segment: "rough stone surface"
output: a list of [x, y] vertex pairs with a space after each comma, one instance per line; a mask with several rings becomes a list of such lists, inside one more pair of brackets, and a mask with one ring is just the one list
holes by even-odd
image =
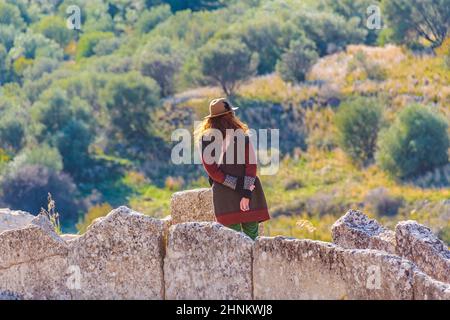
[[420, 271], [416, 269], [413, 275], [414, 283], [414, 300], [450, 300], [450, 284], [440, 282], [434, 279]]
[[236, 232], [217, 223], [198, 222], [173, 225], [170, 230], [164, 266], [166, 299], [252, 299], [252, 240], [241, 233]]
[[412, 264], [396, 256], [374, 250], [350, 250], [339, 248], [332, 244], [318, 241], [292, 239], [280, 237], [271, 238], [261, 237], [255, 243], [254, 251], [253, 274], [254, 295], [255, 299], [412, 299], [412, 281], [411, 274]]
[[175, 224], [171, 215], [160, 221], [143, 215], [121, 206], [105, 217], [96, 220], [83, 235], [58, 235], [47, 217], [40, 215], [36, 217], [24, 213], [12, 214], [3, 212], [0, 216], [8, 216], [8, 228], [0, 231], [0, 300], [23, 299], [249, 299], [379, 299], [435, 299], [450, 300], [449, 266], [450, 254], [447, 246], [422, 225], [412, 221], [401, 222], [396, 226], [395, 241], [397, 254], [387, 253], [393, 251], [392, 234], [359, 212], [349, 212], [336, 223], [333, 229], [334, 241], [342, 246], [324, 242], [277, 237], [273, 238], [261, 237], [254, 242], [242, 233], [238, 233], [215, 222], [190, 222]]
[[65, 241], [55, 233], [52, 226], [45, 216], [37, 216], [26, 228], [5, 231], [0, 234], [0, 296], [5, 299], [9, 298], [32, 299], [163, 299], [164, 295], [163, 265], [164, 249], [164, 222], [137, 213], [125, 207], [120, 207], [90, 226], [85, 234]]
[[69, 241], [69, 264], [79, 269], [81, 277], [80, 290], [72, 290], [73, 297], [81, 299], [162, 299], [164, 294], [163, 265], [164, 247], [163, 238], [164, 226], [162, 221], [148, 217], [133, 211], [124, 206], [114, 210], [103, 219], [99, 220], [88, 228], [87, 232], [80, 237]]
[[394, 232], [386, 229], [379, 224], [376, 220], [370, 219], [362, 212], [354, 210], [349, 210], [348, 212], [334, 223], [332, 227], [332, 231], [333, 243], [334, 243], [344, 248], [369, 249], [381, 250], [387, 252], [395, 254], [395, 236]]
[[34, 216], [29, 213], [22, 211], [15, 211], [8, 209], [0, 209], [0, 233], [7, 230], [22, 228], [26, 226], [33, 220]]
[[216, 221], [213, 209], [212, 196], [212, 191], [208, 188], [202, 188], [204, 189], [199, 189], [177, 192], [172, 195], [170, 207], [171, 207], [171, 215], [173, 224], [189, 222]]
[[395, 233], [397, 254], [415, 263], [422, 271], [436, 279], [443, 282], [450, 283], [450, 251], [444, 242], [443, 242], [434, 235], [430, 229], [413, 221], [404, 221], [397, 224]]
[[0, 294], [6, 297], [14, 297], [24, 299], [69, 299], [70, 295], [65, 284], [66, 279], [65, 274], [67, 267], [67, 261], [68, 249], [66, 244], [54, 231], [48, 219], [42, 216], [38, 216], [25, 228], [10, 230], [4, 232], [0, 234]]

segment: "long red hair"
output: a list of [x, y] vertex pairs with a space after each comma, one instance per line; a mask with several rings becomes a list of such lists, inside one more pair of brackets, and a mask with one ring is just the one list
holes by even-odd
[[245, 133], [247, 133], [249, 129], [247, 125], [238, 118], [233, 111], [229, 113], [221, 116], [209, 118], [204, 119], [200, 125], [195, 129], [194, 133], [195, 141], [200, 141], [203, 136], [211, 129], [217, 129], [221, 131], [223, 136], [225, 137], [226, 131], [228, 129], [232, 129], [236, 130], [241, 129]]

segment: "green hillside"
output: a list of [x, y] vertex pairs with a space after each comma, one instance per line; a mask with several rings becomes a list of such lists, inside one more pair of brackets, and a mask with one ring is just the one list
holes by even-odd
[[[210, 99], [227, 94], [239, 110], [237, 115], [255, 129], [272, 128], [280, 130], [280, 169], [275, 176], [261, 176], [273, 219], [265, 225], [266, 233], [329, 240], [331, 224], [349, 208], [359, 208], [391, 227], [399, 220], [414, 219], [431, 227], [441, 238], [450, 244], [450, 40], [448, 36], [450, 0], [417, 3], [404, 0], [358, 1], [194, 0], [190, 1], [156, 0], [92, 0], [50, 1], [0, 0], [0, 207], [25, 210], [36, 214], [47, 205], [47, 192], [51, 193], [58, 209], [64, 231], [83, 231], [92, 220], [109, 212], [112, 207], [124, 204], [144, 213], [160, 217], [167, 215], [170, 196], [175, 191], [209, 185], [200, 165], [174, 165], [171, 161], [171, 133], [178, 128], [194, 129], [194, 122], [206, 115]], [[383, 29], [369, 29], [367, 8], [373, 4], [380, 10]], [[67, 28], [71, 5], [76, 5], [80, 12], [80, 29]]]

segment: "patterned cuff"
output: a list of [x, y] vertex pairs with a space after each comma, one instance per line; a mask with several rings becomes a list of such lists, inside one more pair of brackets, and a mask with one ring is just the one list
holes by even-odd
[[226, 175], [224, 180], [223, 185], [228, 187], [234, 190], [236, 189], [237, 181], [237, 177], [232, 176], [230, 175]]
[[256, 177], [246, 176], [244, 178], [244, 184], [243, 188], [247, 190], [250, 190], [250, 187], [255, 184]]

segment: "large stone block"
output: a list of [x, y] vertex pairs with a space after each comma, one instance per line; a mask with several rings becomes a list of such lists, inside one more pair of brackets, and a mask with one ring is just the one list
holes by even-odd
[[435, 236], [430, 229], [413, 221], [403, 221], [397, 224], [395, 232], [397, 254], [413, 262], [424, 272], [437, 280], [448, 283], [450, 283], [450, 251], [445, 243]]
[[398, 257], [374, 250], [350, 250], [339, 248], [332, 244], [318, 241], [291, 239], [280, 237], [273, 238], [261, 237], [255, 242], [254, 251], [253, 276], [254, 294], [255, 299], [412, 299], [412, 287], [411, 270], [413, 265]]
[[69, 257], [70, 267], [74, 278], [79, 277], [79, 286], [73, 286], [72, 294], [74, 298], [81, 299], [163, 299], [164, 293], [163, 267], [164, 245], [163, 241], [164, 235], [164, 225], [162, 221], [148, 217], [133, 211], [125, 207], [119, 207], [103, 218], [98, 220], [88, 228], [87, 232], [78, 238], [67, 241], [70, 250]]
[[6, 208], [4, 209], [0, 209], [0, 233], [7, 230], [22, 228], [28, 225], [35, 217], [29, 213], [22, 211], [14, 211]]
[[202, 188], [204, 189], [199, 189], [177, 192], [172, 195], [170, 207], [171, 207], [171, 215], [173, 224], [188, 222], [216, 221], [213, 209], [212, 196], [212, 191], [208, 188]]
[[348, 212], [334, 223], [332, 227], [332, 235], [334, 243], [344, 248], [371, 249], [380, 250], [395, 254], [395, 236], [394, 232], [386, 229], [379, 224], [376, 220], [370, 219], [362, 212], [354, 210], [349, 210]]
[[66, 243], [55, 233], [53, 228], [48, 219], [43, 216], [39, 216], [32, 220], [30, 224], [24, 228], [5, 231], [0, 234], [0, 295], [7, 297], [13, 297], [23, 299], [69, 299], [71, 296], [66, 284], [68, 263], [68, 249]]
[[164, 267], [166, 299], [252, 299], [252, 240], [241, 233], [236, 232], [217, 223], [198, 222], [173, 225], [170, 229]]
[[254, 299], [343, 299], [346, 295], [346, 285], [337, 267], [342, 256], [338, 253], [339, 249], [329, 243], [278, 237], [273, 238], [261, 237], [256, 240], [254, 247], [253, 277], [254, 293]]

